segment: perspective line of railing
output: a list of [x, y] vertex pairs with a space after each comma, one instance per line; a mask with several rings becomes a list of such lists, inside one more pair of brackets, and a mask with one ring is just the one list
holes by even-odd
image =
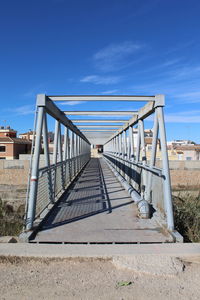
[[[90, 158], [90, 144], [86, 137], [81, 132], [66, 116], [63, 112], [61, 112], [55, 104], [44, 95], [37, 95], [37, 115], [35, 133], [35, 141], [31, 159], [31, 167], [29, 179], [29, 187], [27, 195], [26, 213], [25, 217], [26, 223], [25, 230], [31, 230], [34, 226], [34, 222], [47, 207], [50, 204], [54, 204], [69, 185], [79, 173], [89, 160]], [[51, 158], [49, 146], [48, 133], [47, 116], [51, 116], [55, 121], [55, 132], [53, 144], [53, 153]], [[41, 157], [42, 148], [44, 152], [44, 159], [43, 166], [41, 166], [42, 162]]]
[[[163, 109], [164, 103], [164, 96], [159, 94], [159, 100], [157, 104], [155, 100], [154, 105], [146, 115], [140, 114], [120, 130], [115, 133], [104, 146], [104, 156], [106, 159], [112, 166], [133, 188], [142, 198], [147, 203], [154, 206], [159, 213], [166, 219], [166, 226], [170, 231], [174, 231], [174, 224], [172, 202], [171, 184], [170, 180], [169, 167], [166, 138]], [[144, 128], [144, 121], [146, 117], [154, 113], [154, 122], [150, 161], [147, 161]], [[162, 158], [162, 168], [156, 168], [156, 157], [158, 144], [160, 145]], [[134, 146], [134, 130], [137, 131], [137, 140]], [[158, 133], [159, 135], [159, 144], [158, 141]], [[134, 126], [138, 127], [135, 130]]]

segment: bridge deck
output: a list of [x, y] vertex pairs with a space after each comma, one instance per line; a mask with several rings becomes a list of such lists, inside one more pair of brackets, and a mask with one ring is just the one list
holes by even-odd
[[51, 214], [45, 221], [41, 229], [31, 242], [45, 242], [84, 243], [155, 243], [172, 242], [172, 237], [163, 231], [153, 218], [148, 220], [140, 219], [137, 216], [138, 211], [136, 206], [133, 202], [128, 193], [121, 185], [102, 158], [92, 158], [79, 177], [74, 183], [73, 187], [65, 194], [54, 208]]

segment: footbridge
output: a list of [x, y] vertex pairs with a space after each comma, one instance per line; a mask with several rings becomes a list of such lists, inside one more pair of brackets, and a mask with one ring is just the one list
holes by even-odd
[[[24, 233], [30, 243], [106, 244], [163, 243], [180, 241], [181, 237], [174, 229], [173, 211], [165, 128], [163, 109], [165, 104], [164, 95], [146, 96], [96, 96], [49, 96], [40, 93], [37, 97], [34, 136], [32, 149], [29, 180], [27, 194]], [[65, 111], [62, 104], [67, 101], [79, 101], [96, 102], [100, 109], [96, 111]], [[151, 143], [149, 149], [151, 153], [147, 160], [146, 149], [147, 138], [145, 128], [146, 120], [152, 127]], [[101, 145], [103, 152], [95, 156], [90, 154], [95, 145]], [[162, 168], [155, 167], [158, 149], [161, 154]], [[116, 103], [120, 104], [123, 110], [114, 110]], [[50, 136], [49, 131], [55, 125], [54, 133]]]

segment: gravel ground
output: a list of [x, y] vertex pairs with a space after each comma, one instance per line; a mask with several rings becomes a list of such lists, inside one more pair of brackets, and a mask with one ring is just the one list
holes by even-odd
[[111, 261], [101, 260], [88, 261], [72, 260], [45, 260], [41, 261], [37, 259], [0, 259], [0, 299], [49, 299], [107, 299], [118, 299], [122, 300], [135, 299], [149, 299], [147, 300], [156, 299], [182, 299], [200, 299], [200, 291], [199, 287], [200, 279], [200, 264], [186, 264], [184, 271], [174, 276], [155, 276], [138, 273], [125, 269], [116, 268]]

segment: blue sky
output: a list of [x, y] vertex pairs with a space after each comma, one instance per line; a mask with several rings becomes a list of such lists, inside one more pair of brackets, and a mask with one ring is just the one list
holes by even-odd
[[[168, 140], [177, 139], [191, 139], [200, 144], [200, 6], [200, 2], [196, 0], [150, 0], [125, 0], [121, 1], [115, 0], [67, 0], [9, 0], [0, 2], [0, 36], [1, 40], [0, 55], [0, 124], [5, 125], [10, 125], [20, 133], [33, 128], [33, 115], [36, 93], [57, 94], [131, 94], [152, 95], [161, 93], [166, 95], [166, 102], [165, 115]], [[99, 109], [99, 103], [93, 104], [89, 102], [81, 103], [65, 103], [64, 110]], [[114, 109], [119, 110], [123, 108], [121, 103], [114, 103]], [[126, 109], [134, 109], [131, 103], [127, 103]], [[107, 106], [113, 108], [113, 103]]]

